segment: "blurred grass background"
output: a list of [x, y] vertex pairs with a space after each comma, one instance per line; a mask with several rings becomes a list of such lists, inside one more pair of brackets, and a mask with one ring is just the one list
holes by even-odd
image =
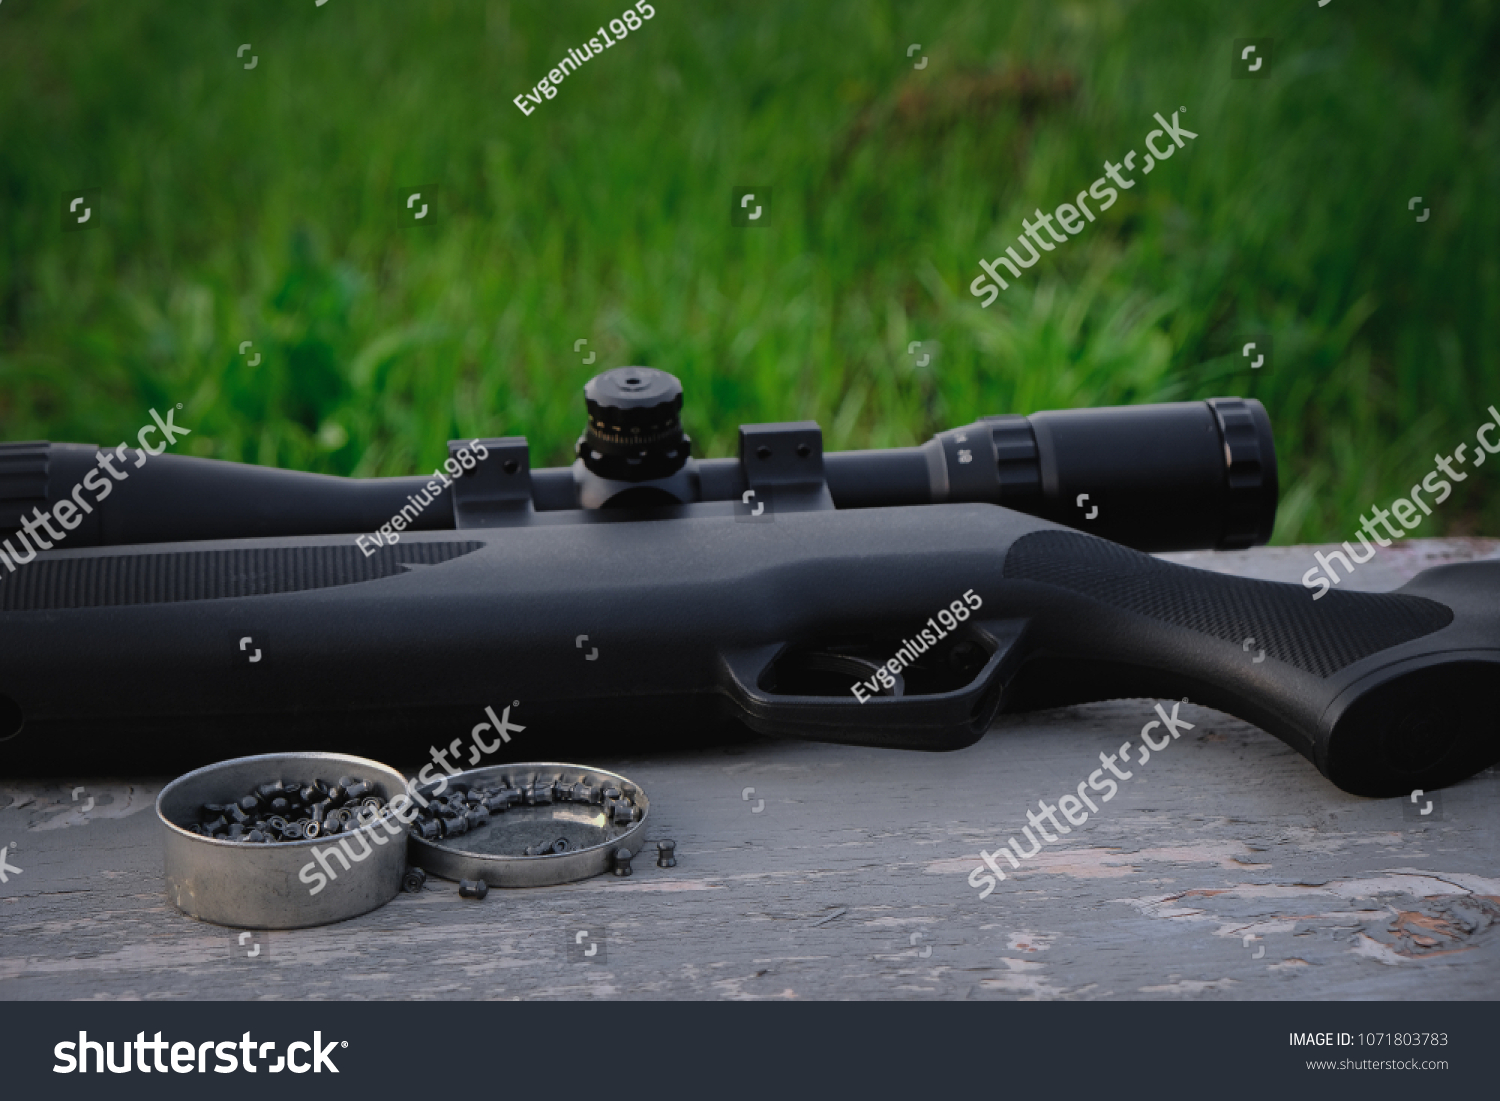
[[[1499, 406], [1500, 5], [1482, 0], [1311, 3], [790, 0], [657, 1], [655, 17], [572, 76], [528, 118], [511, 102], [625, 7], [624, 2], [218, 0], [214, 3], [5, 0], [0, 22], [0, 439], [130, 440], [149, 413], [182, 402], [187, 453], [366, 477], [431, 468], [450, 437], [526, 434], [537, 466], [566, 463], [582, 423], [581, 384], [608, 365], [658, 365], [683, 379], [697, 454], [732, 454], [739, 422], [818, 419], [830, 449], [909, 444], [983, 414], [1237, 394], [1260, 398], [1272, 413], [1283, 480], [1277, 541], [1348, 538], [1360, 512], [1403, 493]], [[1055, 209], [1180, 107], [1197, 138], [982, 310], [967, 286], [1037, 207]], [[1495, 467], [1470, 477], [1416, 534], [1500, 533]], [[730, 191], [737, 184], [774, 189], [767, 228], [731, 228]], [[1269, 78], [1230, 79], [1234, 38], [1274, 38]], [[102, 189], [91, 228], [62, 233], [59, 198], [80, 186]], [[432, 224], [401, 229], [398, 194], [435, 184]], [[1274, 337], [1272, 364], [1252, 373], [1236, 342], [1258, 332]], [[924, 368], [906, 349], [916, 339], [942, 348]], [[1420, 224], [1406, 204], [1418, 194], [1432, 215]]]

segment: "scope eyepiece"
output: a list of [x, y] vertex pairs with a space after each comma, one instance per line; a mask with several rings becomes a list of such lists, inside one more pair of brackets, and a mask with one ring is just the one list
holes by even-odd
[[1274, 525], [1278, 496], [1277, 470], [1269, 416], [1258, 400], [1225, 397], [1193, 402], [1052, 411], [984, 417], [978, 424], [942, 432], [925, 446], [935, 500], [991, 502], [1090, 532], [1137, 549], [1151, 551], [1201, 547], [1240, 549], [1269, 541]]
[[665, 371], [644, 367], [619, 367], [593, 377], [584, 388], [588, 419], [585, 434], [577, 441], [576, 454], [590, 472], [602, 478], [619, 481], [638, 482], [666, 478], [682, 469], [691, 454], [691, 441], [682, 431], [680, 416], [683, 404], [683, 390], [678, 378]]

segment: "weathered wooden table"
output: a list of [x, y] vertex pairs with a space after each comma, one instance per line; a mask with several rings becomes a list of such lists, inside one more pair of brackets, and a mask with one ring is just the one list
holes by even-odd
[[[164, 901], [154, 799], [164, 782], [81, 777], [67, 783], [1, 782], [0, 997], [7, 999], [515, 998], [938, 999], [1027, 998], [1481, 998], [1500, 990], [1500, 776], [1493, 770], [1431, 797], [1431, 806], [1345, 796], [1284, 744], [1246, 724], [1194, 705], [1181, 712], [1195, 726], [1138, 772], [1097, 815], [1017, 870], [984, 901], [966, 880], [981, 851], [1020, 831], [1026, 810], [1069, 791], [1152, 716], [1153, 701], [1121, 701], [1002, 719], [978, 746], [944, 756], [769, 740], [662, 756], [590, 761], [641, 782], [653, 800], [651, 837], [677, 839], [679, 866], [664, 870], [642, 857], [633, 875], [463, 900], [441, 879], [364, 917], [327, 927], [247, 936], [185, 918]], [[1427, 540], [1386, 550], [1344, 586], [1390, 590], [1429, 564], [1500, 555], [1500, 540]], [[1296, 582], [1316, 547], [1164, 557], [1225, 572]]]

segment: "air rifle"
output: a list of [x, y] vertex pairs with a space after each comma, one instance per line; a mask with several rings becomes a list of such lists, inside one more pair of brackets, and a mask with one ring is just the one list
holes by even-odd
[[[1121, 697], [1187, 698], [1255, 723], [1294, 747], [1344, 791], [1380, 797], [1452, 784], [1500, 758], [1486, 690], [1500, 668], [1500, 562], [1435, 567], [1390, 595], [1334, 591], [1315, 602], [1303, 587], [1239, 578], [1167, 563], [1143, 551], [1248, 547], [1270, 538], [1278, 484], [1269, 420], [1258, 401], [1234, 399], [989, 417], [912, 448], [825, 453], [815, 422], [742, 425], [738, 458], [696, 458], [681, 425], [682, 387], [670, 373], [622, 366], [585, 386], [588, 423], [572, 467], [532, 470], [524, 437], [455, 441], [435, 478], [348, 479], [166, 454], [154, 456], [76, 522], [64, 545], [0, 571], [0, 771], [183, 769], [232, 755], [308, 748], [416, 758], [506, 705], [521, 757], [555, 758], [593, 739], [618, 750], [699, 741], [729, 718], [765, 734], [893, 748], [951, 750], [975, 743], [998, 713]], [[71, 494], [100, 459], [95, 446], [41, 442], [0, 445], [0, 534]], [[1241, 643], [1252, 636], [1267, 656], [1254, 662]]]

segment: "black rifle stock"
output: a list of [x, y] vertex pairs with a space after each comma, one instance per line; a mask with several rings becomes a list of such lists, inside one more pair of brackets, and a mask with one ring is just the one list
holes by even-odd
[[[1019, 431], [1012, 418], [947, 434], [899, 462], [875, 452], [866, 467], [898, 482], [920, 461], [922, 474], [895, 493], [943, 503], [884, 503], [867, 482], [852, 498], [854, 459], [823, 455], [815, 424], [743, 428], [741, 458], [597, 481], [588, 445], [617, 431], [591, 408], [591, 428], [572, 472], [529, 471], [523, 440], [482, 440], [493, 453], [425, 515], [435, 530], [406, 530], [394, 545], [356, 547], [353, 533], [392, 503], [340, 520], [345, 534], [285, 534], [52, 549], [0, 580], [0, 735], [0, 772], [186, 767], [242, 753], [318, 748], [411, 759], [468, 734], [492, 705], [526, 728], [502, 753], [540, 759], [592, 741], [620, 747], [699, 740], [727, 717], [767, 734], [906, 749], [955, 750], [975, 742], [999, 712], [1114, 698], [1187, 698], [1254, 722], [1296, 749], [1343, 790], [1380, 797], [1451, 784], [1496, 761], [1500, 744], [1485, 688], [1500, 669], [1500, 562], [1437, 567], [1393, 594], [1327, 593], [1178, 566], [963, 490], [965, 435], [979, 431], [998, 500], [1008, 501], [1002, 436]], [[1263, 417], [1258, 479], [1259, 513], [1234, 498], [1236, 445], [1210, 402], [1168, 406], [1192, 449], [1206, 446], [1224, 500], [1188, 517], [1146, 494], [1142, 508], [1176, 533], [1141, 529], [1137, 544], [1199, 546], [1265, 540], [1275, 499], [1274, 462]], [[1023, 502], [1039, 513], [1072, 505], [1079, 445], [1058, 449], [1056, 422]], [[1094, 500], [1114, 509], [1132, 498], [1120, 472], [1146, 445], [1093, 466]], [[287, 522], [268, 508], [245, 517], [221, 505], [214, 533]], [[566, 508], [569, 490], [628, 496], [627, 507]], [[181, 460], [173, 477], [206, 478], [206, 460]], [[842, 477], [842, 508], [828, 491]]]
[[[731, 716], [764, 733], [911, 749], [956, 749], [978, 740], [998, 710], [1120, 697], [1185, 697], [1251, 721], [1292, 745], [1344, 790], [1382, 796], [1452, 783], [1493, 762], [1498, 748], [1486, 690], [1500, 667], [1500, 562], [1433, 568], [1395, 594], [1330, 593], [1316, 603], [1301, 586], [1233, 578], [1175, 565], [1008, 509], [978, 504], [776, 514], [770, 523], [745, 522], [729, 505], [697, 504], [661, 521], [564, 522], [510, 530], [417, 533], [367, 559], [344, 537], [263, 539], [64, 552], [32, 565], [33, 593], [54, 593], [49, 607], [8, 607], [0, 621], [2, 688], [25, 713], [27, 728], [0, 749], [14, 763], [101, 767], [169, 757], [183, 763], [317, 743], [334, 751], [389, 746], [417, 756], [514, 699], [531, 757], [580, 729], [611, 737], [690, 728]], [[849, 688], [969, 590], [982, 605], [904, 672], [904, 693], [859, 700]], [[68, 607], [61, 596], [105, 593], [118, 602]], [[1268, 655], [1256, 664], [1241, 640], [1253, 636]], [[263, 658], [252, 665], [236, 640], [249, 637]], [[226, 595], [239, 584], [263, 595]]]

